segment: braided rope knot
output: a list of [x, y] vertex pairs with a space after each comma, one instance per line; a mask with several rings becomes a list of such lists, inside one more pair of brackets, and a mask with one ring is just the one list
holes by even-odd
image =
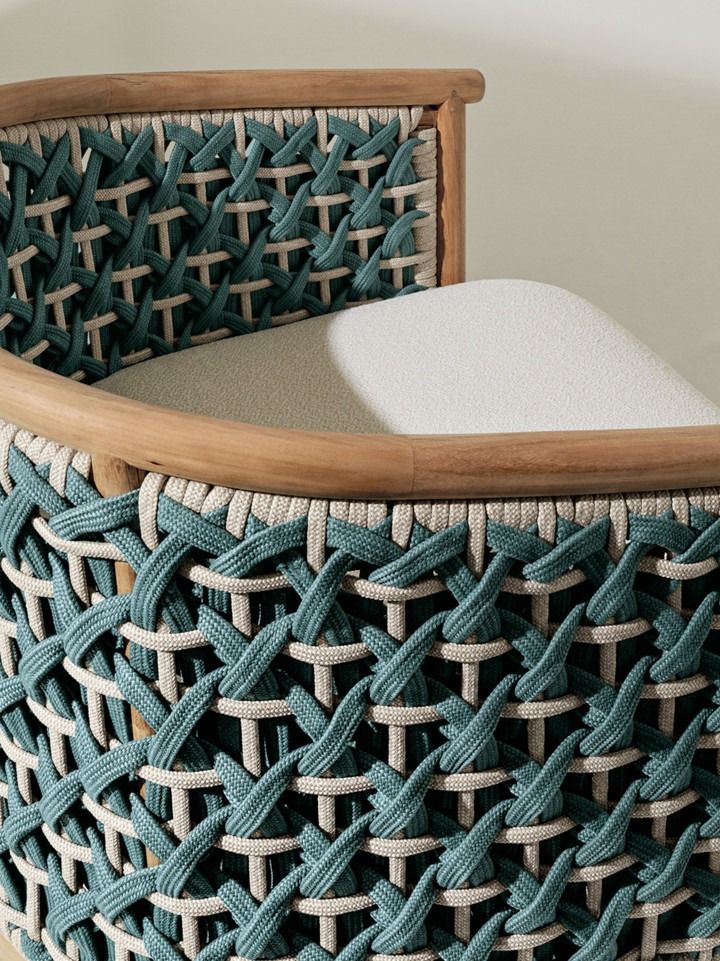
[[102, 378], [141, 353], [161, 354], [193, 345], [206, 333], [244, 334], [283, 321], [340, 309], [349, 301], [392, 296], [435, 284], [435, 236], [427, 224], [435, 208], [434, 131], [418, 130], [419, 110], [357, 110], [354, 120], [325, 111], [307, 112], [300, 123], [278, 112], [273, 119], [234, 112], [218, 124], [215, 117], [194, 115], [190, 125], [178, 118], [95, 118], [93, 123], [66, 120], [64, 132], [19, 135], [0, 130], [0, 155], [6, 171], [0, 191], [0, 315], [10, 319], [0, 326], [0, 345], [62, 374], [92, 380]]
[[[720, 661], [716, 646], [720, 528], [711, 510], [659, 506], [655, 513], [581, 502], [571, 513], [566, 502], [518, 515], [506, 505], [349, 505], [256, 496], [148, 476], [141, 491], [103, 500], [81, 461], [8, 433], [7, 450], [0, 449], [0, 810], [0, 882], [4, 902], [29, 956], [46, 961], [44, 942], [91, 957], [98, 944], [166, 960], [244, 958], [363, 959], [370, 953], [474, 961], [494, 954], [614, 961], [652, 943], [668, 955], [666, 928], [683, 950], [712, 950], [720, 927], [720, 779], [717, 774]], [[292, 147], [308, 164], [317, 131], [298, 123]], [[117, 593], [115, 563], [127, 563], [137, 575], [130, 593]], [[214, 160], [189, 136], [182, 149], [213, 171]], [[220, 124], [214, 134], [219, 151], [234, 143]], [[147, 174], [140, 147], [129, 162]]]

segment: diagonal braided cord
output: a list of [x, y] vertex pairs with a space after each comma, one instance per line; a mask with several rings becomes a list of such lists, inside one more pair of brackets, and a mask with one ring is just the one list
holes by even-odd
[[[711, 959], [720, 941], [720, 617], [717, 608], [720, 561], [720, 493], [715, 490], [551, 500], [408, 503], [330, 502], [251, 494], [150, 474], [132, 494], [102, 500], [92, 483], [89, 458], [5, 425], [0, 450], [0, 916], [5, 931], [30, 959], [151, 958], [157, 960], [248, 958], [349, 959], [401, 955], [414, 961]], [[132, 595], [117, 595], [113, 567], [121, 559], [138, 573]], [[152, 734], [133, 741], [130, 709], [140, 712]]]
[[335, 109], [106, 116], [39, 123], [0, 130], [0, 347], [66, 376], [92, 382], [130, 364], [188, 346], [325, 313], [368, 300], [395, 297], [436, 283], [436, 160], [434, 128], [419, 128], [422, 108]]

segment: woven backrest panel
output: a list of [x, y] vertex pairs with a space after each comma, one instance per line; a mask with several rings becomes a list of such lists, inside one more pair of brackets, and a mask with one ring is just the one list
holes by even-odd
[[[538, 500], [417, 503], [330, 502], [245, 493], [149, 474], [138, 491], [103, 500], [93, 485], [88, 458], [7, 426], [0, 433], [0, 885], [3, 928], [30, 959], [210, 961], [238, 958], [446, 961], [593, 961], [710, 960], [720, 941], [720, 807], [719, 490]], [[116, 575], [127, 565], [138, 575], [130, 593], [117, 593]]]
[[40, 123], [0, 130], [0, 346], [61, 374], [90, 382], [129, 364], [183, 347], [434, 285], [436, 280], [436, 157], [434, 128], [419, 128], [422, 108], [331, 109], [102, 116]]

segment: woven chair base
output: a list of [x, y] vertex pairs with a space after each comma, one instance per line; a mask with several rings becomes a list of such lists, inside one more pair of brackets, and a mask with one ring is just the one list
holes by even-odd
[[[149, 474], [138, 491], [103, 500], [92, 483], [89, 458], [5, 426], [0, 457], [3, 550], [0, 625], [1, 748], [7, 759], [1, 787], [5, 856], [0, 863], [4, 921], [27, 956], [189, 958], [375, 957], [553, 959], [711, 958], [717, 945], [720, 880], [720, 661], [716, 607], [720, 542], [720, 492], [713, 490], [666, 494], [491, 502], [377, 503], [309, 500], [254, 494]], [[137, 577], [131, 594], [117, 593], [117, 565], [129, 565]], [[148, 736], [135, 739], [133, 713], [142, 717]]]

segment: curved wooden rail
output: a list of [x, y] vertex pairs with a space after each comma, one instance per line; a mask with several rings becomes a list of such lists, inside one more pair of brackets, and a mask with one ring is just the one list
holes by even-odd
[[113, 113], [212, 108], [258, 108], [354, 106], [441, 105], [454, 94], [467, 104], [482, 99], [485, 87], [483, 75], [474, 69], [363, 70], [264, 70], [144, 73], [111, 75], [93, 75], [43, 79], [0, 86], [0, 126], [66, 117]]
[[720, 484], [720, 426], [678, 428], [473, 435], [412, 435], [327, 433], [265, 427], [183, 413], [109, 394], [43, 370], [0, 350], [0, 416], [20, 426], [74, 448], [85, 450], [96, 456], [118, 458], [133, 467], [231, 487], [306, 496], [382, 499], [468, 498], [486, 496], [533, 496], [682, 488]]

